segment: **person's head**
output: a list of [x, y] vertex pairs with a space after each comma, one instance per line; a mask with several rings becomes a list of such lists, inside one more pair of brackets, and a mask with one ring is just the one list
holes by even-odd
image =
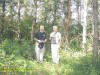
[[44, 32], [44, 25], [40, 25], [40, 32]]
[[53, 26], [53, 31], [56, 32], [58, 31], [58, 27], [57, 26]]

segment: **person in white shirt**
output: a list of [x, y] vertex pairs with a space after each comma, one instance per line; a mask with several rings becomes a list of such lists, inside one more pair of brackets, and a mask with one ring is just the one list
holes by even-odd
[[58, 27], [57, 26], [53, 26], [53, 32], [50, 34], [51, 46], [52, 59], [55, 64], [58, 64], [59, 62], [59, 50], [61, 43], [61, 34], [62, 33], [58, 32]]

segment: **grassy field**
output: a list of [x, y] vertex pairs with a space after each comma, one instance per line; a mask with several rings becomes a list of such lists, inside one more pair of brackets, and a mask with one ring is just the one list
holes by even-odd
[[[6, 73], [5, 75], [9, 75], [11, 75], [7, 73], [11, 71], [12, 73], [16, 73], [15, 75], [100, 75], [100, 63], [98, 63], [94, 65], [92, 63], [92, 51], [89, 51], [87, 55], [83, 54], [82, 51], [71, 51], [60, 49], [60, 60], [59, 64], [54, 64], [52, 61], [51, 54], [50, 50], [47, 50], [44, 57], [44, 61], [41, 63], [37, 63], [34, 51], [34, 47], [33, 44], [27, 41], [20, 42], [20, 43], [16, 41], [15, 40], [13, 44], [12, 45], [12, 41], [10, 40], [5, 40], [2, 44], [2, 46], [0, 46], [2, 50], [1, 49], [0, 66], [1, 66], [0, 69], [1, 72], [5, 70], [2, 70], [5, 65], [5, 67], [7, 71], [7, 65], [10, 68], [8, 72], [7, 72], [4, 73]], [[100, 62], [100, 56], [97, 61]], [[1, 73], [0, 75], [3, 75], [5, 74]], [[15, 74], [12, 74], [13, 75]]]

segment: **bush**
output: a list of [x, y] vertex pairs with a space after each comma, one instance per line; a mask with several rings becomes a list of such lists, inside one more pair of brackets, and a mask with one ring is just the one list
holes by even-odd
[[81, 45], [78, 39], [76, 38], [74, 38], [74, 40], [73, 38], [69, 44], [67, 44], [69, 48], [73, 51], [81, 51], [82, 49]]
[[[4, 40], [2, 43], [2, 51], [4, 51], [5, 56], [3, 60], [0, 58], [1, 62], [0, 60], [0, 65], [4, 64], [11, 65], [17, 65], [21, 66], [17, 69], [21, 70], [26, 67], [32, 67], [35, 69], [33, 70], [31, 71], [33, 72], [20, 72], [16, 74], [21, 75], [26, 75], [24, 74], [33, 75], [41, 75], [39, 74], [48, 75], [100, 75], [100, 63], [93, 65], [92, 62], [92, 52], [89, 52], [86, 56], [81, 53], [81, 51], [76, 51], [78, 52], [71, 51], [73, 50], [76, 48], [72, 46], [74, 45], [71, 45], [71, 49], [73, 49], [70, 51], [65, 51], [64, 49], [60, 49], [60, 60], [59, 64], [54, 64], [52, 61], [52, 59], [50, 51], [46, 52], [44, 59], [45, 59], [43, 63], [40, 64], [36, 62], [36, 58], [34, 61], [33, 56], [30, 56], [31, 54], [34, 50], [34, 45], [31, 41], [22, 39], [22, 40], [19, 41], [15, 40]], [[77, 44], [76, 40], [74, 40], [73, 44]], [[100, 55], [98, 58], [98, 62], [100, 62]], [[31, 59], [30, 59], [27, 57], [31, 57]], [[35, 70], [36, 69], [36, 71], [33, 71]], [[39, 68], [37, 69], [35, 68]]]
[[[28, 53], [26, 52], [33, 53], [34, 53], [34, 45], [31, 41], [22, 39], [22, 40], [19, 41], [15, 40], [4, 40], [1, 45], [2, 45], [2, 49], [5, 53], [7, 57], [8, 54], [8, 56], [12, 54], [17, 55], [15, 56], [20, 55], [24, 56], [24, 55]], [[31, 53], [31, 55], [32, 55], [32, 54]], [[28, 55], [27, 54], [27, 56], [28, 56]]]

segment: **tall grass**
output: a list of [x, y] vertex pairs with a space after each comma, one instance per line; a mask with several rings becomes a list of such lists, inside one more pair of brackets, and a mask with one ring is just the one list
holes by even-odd
[[[18, 67], [16, 71], [14, 70], [12, 70], [16, 72], [16, 75], [100, 75], [100, 63], [99, 63], [95, 65], [92, 64], [92, 52], [90, 51], [87, 55], [83, 55], [81, 51], [77, 51], [77, 52], [70, 50], [71, 51], [66, 50], [66, 52], [64, 49], [60, 49], [60, 60], [59, 64], [54, 64], [52, 61], [51, 55], [51, 51], [50, 50], [46, 50], [45, 56], [44, 57], [44, 61], [41, 63], [37, 63], [34, 50], [34, 44], [30, 41], [22, 40], [19, 42], [15, 40], [6, 40], [1, 43], [3, 44], [0, 44], [0, 49], [1, 53], [0, 54], [2, 57], [0, 57], [0, 70], [1, 70], [3, 66], [1, 65], [19, 65], [16, 67]], [[30, 70], [28, 69], [24, 70], [25, 68], [29, 68], [28, 67], [32, 68]], [[100, 62], [100, 56], [98, 59], [98, 62]], [[5, 74], [8, 75], [10, 74]]]

